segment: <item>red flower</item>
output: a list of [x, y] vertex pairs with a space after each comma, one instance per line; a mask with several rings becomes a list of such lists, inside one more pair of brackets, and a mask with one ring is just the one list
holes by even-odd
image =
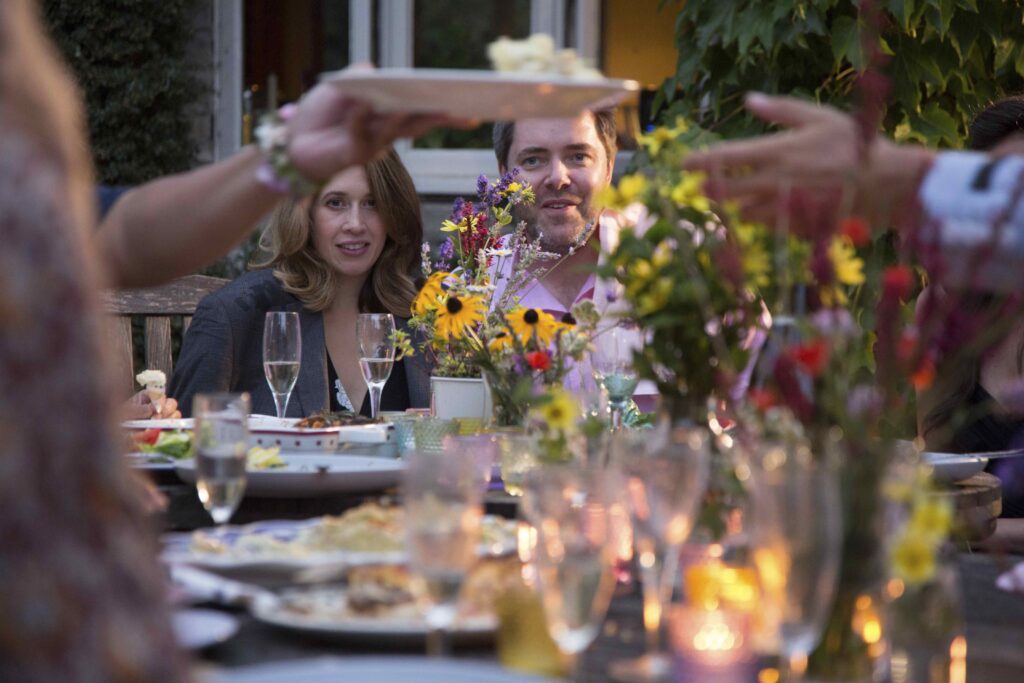
[[544, 371], [550, 368], [551, 364], [550, 355], [544, 351], [536, 351], [525, 354], [525, 358], [528, 364], [532, 369], [537, 370]]
[[825, 341], [819, 340], [794, 346], [789, 349], [788, 353], [794, 362], [813, 377], [819, 376], [823, 371], [829, 360], [829, 349]]
[[763, 412], [780, 404], [781, 400], [777, 393], [770, 389], [755, 388], [751, 388], [748, 393], [750, 401], [757, 409]]
[[886, 268], [883, 274], [883, 292], [886, 297], [904, 300], [910, 295], [914, 282], [914, 277], [912, 269], [905, 265], [897, 265]]
[[869, 227], [865, 220], [857, 216], [851, 216], [840, 221], [839, 230], [840, 234], [850, 239], [855, 247], [862, 247], [867, 245], [870, 241], [871, 232]]
[[926, 356], [921, 362], [916, 370], [912, 373], [911, 378], [912, 383], [916, 390], [922, 391], [930, 387], [934, 380], [936, 373], [936, 367], [934, 362], [930, 356]]

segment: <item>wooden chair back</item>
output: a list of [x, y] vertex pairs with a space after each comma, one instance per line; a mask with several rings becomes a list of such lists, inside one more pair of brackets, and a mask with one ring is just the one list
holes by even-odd
[[146, 369], [158, 369], [164, 371], [169, 379], [173, 370], [172, 345], [172, 317], [182, 316], [182, 335], [186, 330], [200, 300], [208, 294], [218, 290], [227, 283], [226, 279], [200, 275], [190, 275], [158, 287], [110, 291], [106, 292], [106, 310], [114, 317], [109, 328], [109, 339], [115, 351], [120, 386], [130, 395], [138, 390], [134, 377], [134, 348], [132, 332], [132, 318], [138, 315], [144, 319], [144, 361]]

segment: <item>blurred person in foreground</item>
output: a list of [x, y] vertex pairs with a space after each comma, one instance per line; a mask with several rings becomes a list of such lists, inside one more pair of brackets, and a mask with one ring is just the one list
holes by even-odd
[[[175, 682], [189, 679], [187, 659], [176, 650], [166, 609], [155, 535], [142, 514], [137, 487], [119, 453], [111, 379], [101, 333], [100, 286], [150, 286], [197, 269], [226, 251], [285, 195], [256, 175], [264, 162], [261, 152], [248, 147], [226, 161], [139, 187], [121, 199], [96, 233], [93, 183], [81, 104], [74, 85], [41, 30], [35, 3], [25, 0], [0, 0], [0, 244], [0, 388], [0, 577], [0, 680], [20, 681]], [[321, 182], [346, 167], [367, 162], [397, 136], [419, 134], [444, 119], [377, 115], [328, 86], [310, 91], [288, 123], [284, 149], [288, 162], [304, 177]], [[75, 397], [75, 410], [60, 409], [61, 397]]]

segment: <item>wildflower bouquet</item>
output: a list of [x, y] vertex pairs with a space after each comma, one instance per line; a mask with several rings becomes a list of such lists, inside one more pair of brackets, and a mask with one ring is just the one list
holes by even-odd
[[433, 360], [435, 375], [445, 377], [487, 377], [495, 405], [495, 415], [499, 424], [519, 424], [536, 398], [534, 387], [559, 383], [589, 347], [589, 336], [597, 322], [597, 313], [589, 302], [576, 306], [566, 320], [556, 320], [545, 311], [518, 306], [517, 291], [558, 264], [559, 255], [543, 251], [539, 240], [529, 237], [525, 221], [513, 226], [513, 206], [534, 202], [533, 189], [520, 179], [518, 169], [513, 169], [493, 184], [484, 175], [478, 179], [477, 202], [456, 199], [451, 216], [443, 222], [441, 230], [449, 235], [432, 261], [429, 245], [424, 243], [422, 265], [426, 281], [414, 301], [409, 326], [424, 339], [416, 350], [406, 335], [396, 335], [396, 341], [404, 353], [424, 352]]

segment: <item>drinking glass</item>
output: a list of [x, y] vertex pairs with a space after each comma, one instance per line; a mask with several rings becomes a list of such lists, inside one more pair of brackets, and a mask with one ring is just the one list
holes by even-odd
[[754, 561], [760, 577], [764, 597], [762, 602], [766, 621], [778, 630], [783, 662], [788, 668], [787, 680], [799, 680], [806, 666], [807, 657], [819, 641], [834, 598], [838, 577], [842, 539], [841, 497], [839, 491], [836, 468], [826, 461], [815, 461], [807, 449], [768, 444], [754, 470], [752, 539], [754, 547]]
[[426, 621], [429, 630], [428, 653], [435, 655], [449, 654], [448, 632], [457, 614], [457, 600], [463, 579], [476, 560], [478, 546], [481, 541], [481, 527], [483, 491], [474, 454], [466, 450], [455, 449], [445, 453], [414, 451], [408, 456], [403, 476], [402, 494], [405, 511], [405, 538], [410, 566], [417, 575], [428, 603]]
[[621, 527], [614, 523], [617, 510], [624, 517], [626, 504], [622, 497], [622, 487], [613, 470], [575, 464], [540, 466], [528, 474], [524, 483], [523, 514], [537, 532], [533, 561], [543, 609], [552, 638], [563, 653], [572, 657], [578, 667], [580, 654], [595, 640], [605, 615], [616, 583], [615, 568]]
[[643, 596], [643, 614], [647, 646], [646, 654], [636, 659], [613, 662], [611, 668], [612, 678], [631, 681], [664, 681], [671, 672], [670, 658], [661, 648], [660, 635], [662, 615], [672, 596], [681, 547], [692, 530], [709, 474], [710, 456], [710, 433], [705, 429], [691, 425], [672, 426], [662, 423], [654, 430], [623, 430], [616, 434], [613, 444], [613, 461], [621, 468], [633, 523], [634, 556], [638, 564]]
[[216, 393], [212, 394], [197, 394], [193, 401], [195, 462], [197, 491], [201, 502], [216, 524], [224, 524], [230, 519], [242, 499], [246, 483], [246, 458], [248, 447], [248, 419], [250, 407], [249, 393]]
[[295, 385], [299, 372], [301, 357], [301, 344], [300, 321], [297, 313], [275, 311], [266, 313], [263, 338], [263, 363], [266, 378], [274, 399], [277, 417], [281, 418], [285, 417], [288, 402]]
[[369, 390], [371, 399], [371, 416], [375, 419], [379, 416], [381, 392], [391, 373], [395, 354], [395, 345], [393, 337], [395, 330], [394, 317], [388, 312], [387, 314], [359, 314], [357, 321], [356, 328], [360, 357], [360, 366]]
[[520, 433], [514, 434], [504, 434], [498, 433], [497, 440], [500, 456], [500, 466], [502, 481], [506, 490], [511, 496], [523, 496], [523, 485], [528, 472], [537, 467], [536, 446], [532, 437]]
[[596, 381], [607, 391], [611, 412], [611, 425], [613, 430], [619, 430], [622, 426], [623, 413], [638, 383], [638, 376], [633, 364], [633, 351], [642, 347], [643, 337], [639, 329], [616, 325], [600, 332], [593, 337], [594, 348], [591, 354], [591, 364]]

